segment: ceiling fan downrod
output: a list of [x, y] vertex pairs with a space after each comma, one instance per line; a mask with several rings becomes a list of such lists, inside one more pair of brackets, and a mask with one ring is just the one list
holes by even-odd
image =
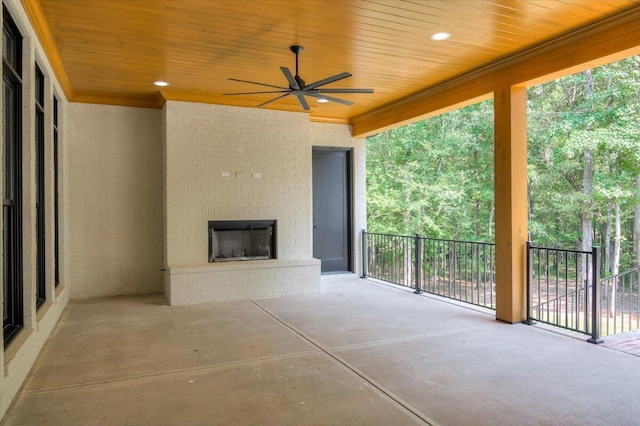
[[[293, 45], [289, 47], [291, 48], [290, 49], [295, 55], [295, 74], [294, 78], [300, 88], [300, 89], [304, 89], [306, 85], [305, 81], [299, 76], [298, 67], [298, 57], [301, 53], [303, 49], [303, 47], [299, 45]], [[291, 87], [292, 90], [296, 88], [292, 87]]]
[[290, 45], [290, 49], [295, 55], [295, 72], [296, 70], [295, 76], [299, 78], [298, 67], [298, 55], [302, 53], [303, 47], [304, 46], [296, 45], [292, 45], [291, 47]]

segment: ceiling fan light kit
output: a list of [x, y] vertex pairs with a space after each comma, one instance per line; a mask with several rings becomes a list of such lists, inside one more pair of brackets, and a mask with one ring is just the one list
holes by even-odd
[[347, 88], [339, 89], [322, 88], [322, 86], [353, 76], [347, 72], [343, 72], [307, 85], [304, 80], [300, 77], [298, 70], [298, 56], [302, 53], [303, 47], [299, 45], [294, 45], [289, 48], [295, 56], [295, 75], [286, 67], [279, 67], [288, 82], [288, 87], [279, 86], [251, 81], [229, 78], [229, 80], [274, 88], [279, 90], [250, 92], [228, 93], [223, 95], [275, 94], [280, 94], [269, 100], [258, 105], [259, 108], [286, 97], [292, 95], [296, 97], [301, 107], [306, 111], [311, 110], [305, 96], [309, 96], [318, 99], [318, 102], [333, 102], [349, 106], [353, 104], [353, 102], [327, 95], [328, 94], [372, 93], [374, 89], [351, 89]]

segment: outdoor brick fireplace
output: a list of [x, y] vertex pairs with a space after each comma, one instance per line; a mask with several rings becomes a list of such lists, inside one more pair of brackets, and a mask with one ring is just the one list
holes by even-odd
[[167, 101], [164, 107], [165, 133], [163, 142], [164, 170], [165, 269], [164, 291], [170, 304], [175, 305], [242, 300], [316, 293], [320, 292], [320, 261], [313, 258], [312, 235], [312, 209], [310, 123], [307, 114]]

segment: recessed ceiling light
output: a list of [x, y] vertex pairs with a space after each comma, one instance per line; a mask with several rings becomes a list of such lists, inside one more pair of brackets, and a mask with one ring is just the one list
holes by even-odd
[[325, 103], [330, 102], [327, 99], [323, 98], [319, 98], [317, 102], [320, 103]]
[[440, 41], [445, 40], [451, 37], [451, 34], [447, 32], [437, 32], [439, 33], [435, 33], [430, 36], [430, 39], [436, 41]]
[[169, 86], [169, 83], [165, 81], [155, 81], [153, 84], [160, 87], [164, 87]]

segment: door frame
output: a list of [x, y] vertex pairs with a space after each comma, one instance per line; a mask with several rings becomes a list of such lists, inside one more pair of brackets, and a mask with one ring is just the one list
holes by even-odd
[[[347, 203], [347, 251], [348, 255], [346, 272], [354, 272], [354, 258], [355, 256], [353, 243], [354, 239], [353, 233], [354, 227], [354, 182], [353, 178], [354, 166], [354, 151], [353, 147], [335, 146], [324, 146], [312, 145], [312, 151], [322, 151], [345, 152], [346, 158], [346, 169], [347, 174], [346, 179]], [[312, 225], [313, 223], [313, 181], [312, 183]], [[314, 244], [313, 239], [313, 227], [312, 230], [312, 249]], [[312, 169], [313, 167], [313, 154], [312, 156]]]

